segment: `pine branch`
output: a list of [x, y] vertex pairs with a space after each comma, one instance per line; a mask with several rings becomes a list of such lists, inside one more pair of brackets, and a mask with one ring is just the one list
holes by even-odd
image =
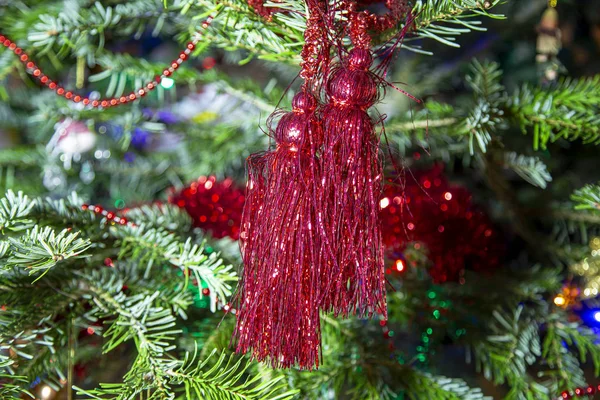
[[[35, 396], [28, 391], [21, 387], [28, 382], [24, 376], [16, 376], [0, 374], [0, 398], [7, 400], [22, 400], [24, 395], [34, 400]], [[4, 369], [0, 360], [0, 370]]]
[[[96, 64], [103, 68], [102, 72], [92, 75], [88, 79], [90, 83], [102, 82], [106, 82], [105, 96], [118, 98], [126, 92], [139, 88], [144, 84], [158, 76], [163, 72], [165, 65], [161, 63], [154, 63], [144, 59], [139, 59], [127, 54], [113, 54], [103, 50], [103, 54], [96, 59]], [[177, 71], [176, 79], [178, 83], [193, 86], [199, 83], [205, 83], [206, 79], [203, 78], [203, 74], [196, 70], [182, 65]], [[165, 89], [160, 85], [156, 85], [157, 96], [159, 100], [164, 100], [166, 93]]]
[[255, 56], [264, 60], [298, 63], [300, 50], [303, 44], [303, 33], [305, 26], [305, 10], [303, 2], [298, 0], [285, 0], [277, 3], [276, 7], [288, 10], [288, 13], [275, 13], [269, 22], [255, 13], [244, 0], [198, 0], [195, 6], [207, 13], [217, 16], [205, 36], [211, 44], [229, 51], [244, 50], [249, 56], [241, 62], [246, 62]]
[[505, 155], [505, 166], [511, 169], [527, 182], [533, 185], [543, 189], [547, 188], [547, 183], [552, 181], [552, 177], [548, 171], [546, 166], [538, 157], [529, 157], [512, 152], [507, 152]]
[[173, 232], [186, 232], [190, 230], [192, 224], [191, 217], [184, 211], [181, 208], [167, 204], [153, 204], [151, 205], [144, 205], [140, 207], [134, 208], [128, 211], [127, 215], [130, 219], [149, 228], [161, 228]]
[[59, 61], [50, 52], [56, 47], [60, 48], [57, 56], [61, 58], [71, 53], [81, 57], [86, 57], [93, 66], [95, 53], [104, 47], [107, 32], [117, 31], [119, 35], [139, 37], [150, 22], [155, 22], [154, 35], [159, 33], [167, 17], [176, 15], [176, 9], [163, 9], [161, 1], [151, 0], [137, 0], [123, 4], [118, 4], [113, 7], [105, 7], [99, 2], [92, 3], [90, 7], [81, 6], [77, 0], [70, 0], [60, 8], [50, 6], [43, 12], [43, 7], [37, 7], [38, 13], [24, 14], [25, 18], [17, 20], [7, 19], [4, 26], [10, 27], [9, 33], [20, 39], [25, 39], [30, 42], [33, 47], [40, 49], [39, 54], [48, 54], [53, 61]]
[[120, 258], [136, 258], [140, 264], [146, 264], [145, 274], [147, 278], [157, 260], [165, 260], [183, 271], [186, 276], [191, 274], [198, 282], [205, 281], [211, 291], [211, 308], [214, 312], [216, 308], [217, 299], [225, 305], [227, 297], [231, 294], [231, 282], [238, 281], [231, 265], [223, 265], [223, 261], [214, 253], [206, 255], [203, 248], [188, 239], [185, 243], [181, 243], [174, 234], [153, 228], [147, 229], [142, 226], [116, 230], [116, 237], [120, 239]]
[[240, 379], [247, 370], [250, 363], [246, 363], [232, 355], [227, 356], [226, 353], [221, 353], [212, 368], [202, 373], [202, 370], [218, 350], [213, 350], [207, 359], [199, 364], [196, 360], [196, 355], [186, 358], [178, 369], [168, 373], [173, 379], [173, 383], [183, 384], [186, 396], [180, 398], [205, 398], [209, 400], [234, 399], [267, 399], [280, 400], [293, 398], [298, 391], [294, 390], [282, 391], [285, 387], [282, 383], [284, 376], [280, 375], [271, 380], [262, 380], [260, 375], [256, 375], [252, 378], [243, 380], [240, 384]]
[[[589, 328], [577, 323], [567, 323], [556, 321], [553, 328], [556, 329], [555, 334], [561, 337], [569, 348], [577, 351], [579, 360], [584, 363], [588, 360], [592, 362], [596, 376], [600, 375], [600, 347], [597, 343], [597, 337], [593, 331]], [[552, 321], [552, 316], [550, 316], [550, 320]]]
[[600, 186], [596, 185], [587, 185], [582, 188], [578, 190], [571, 196], [571, 200], [575, 202], [575, 210], [589, 210], [593, 214], [597, 214], [600, 209]]
[[[205, 254], [203, 247], [188, 240], [182, 243], [176, 235], [162, 229], [148, 228], [143, 225], [124, 227], [116, 227], [107, 231], [117, 240], [118, 250], [120, 258], [134, 258], [141, 267], [145, 264], [145, 277], [148, 277], [154, 265], [161, 260], [167, 261], [188, 275], [192, 275], [198, 282], [205, 282], [211, 290], [211, 308], [215, 311], [217, 299], [225, 304], [231, 292], [231, 283], [238, 279], [231, 265], [224, 265], [217, 253]], [[9, 238], [11, 247], [7, 250], [1, 246], [9, 256], [7, 262], [9, 266], [19, 265], [25, 267], [35, 273], [40, 271], [44, 274], [57, 263], [78, 256], [92, 244], [88, 241], [77, 238], [78, 233], [65, 230], [58, 234], [49, 227], [41, 228], [34, 226], [32, 230], [16, 239]], [[11, 191], [0, 202], [3, 206], [0, 210], [4, 226], [13, 226], [12, 230], [24, 228], [20, 225], [29, 226], [33, 223], [32, 218], [34, 212], [45, 219], [50, 217], [63, 222], [78, 223], [88, 228], [95, 222], [93, 214], [80, 208], [82, 201], [75, 195], [66, 200], [41, 200], [31, 201], [22, 194], [16, 195]], [[104, 225], [110, 222], [103, 218], [95, 228], [95, 235], [102, 235], [105, 231]], [[33, 208], [38, 203], [39, 207]]]
[[8, 238], [10, 246], [8, 250], [10, 256], [4, 266], [5, 269], [16, 267], [25, 266], [29, 271], [29, 275], [37, 275], [35, 282], [41, 278], [53, 267], [64, 260], [85, 257], [80, 255], [92, 246], [90, 240], [78, 238], [80, 232], [70, 233], [67, 228], [58, 233], [49, 227], [41, 228], [37, 225], [31, 230], [26, 232], [26, 234], [18, 238]]
[[548, 89], [533, 88], [525, 85], [507, 100], [507, 108], [512, 117], [524, 133], [529, 129], [533, 129], [534, 149], [545, 149], [547, 145], [560, 139], [575, 140], [581, 139], [584, 143], [595, 144], [600, 143], [600, 118], [598, 114], [600, 107], [600, 76], [579, 80], [573, 79], [564, 79], [555, 87]]
[[484, 396], [480, 389], [476, 388], [470, 388], [462, 379], [452, 379], [441, 376], [436, 376], [421, 372], [414, 369], [405, 368], [403, 376], [405, 381], [410, 383], [405, 392], [406, 396], [412, 400], [467, 400], [484, 399], [491, 400], [490, 396]]
[[31, 219], [27, 218], [36, 203], [21, 192], [15, 193], [10, 189], [0, 201], [0, 232], [4, 233], [8, 230], [14, 231], [18, 231], [30, 228], [34, 222]]
[[474, 142], [476, 142], [480, 151], [485, 153], [488, 146], [497, 132], [497, 127], [502, 121], [504, 113], [498, 105], [498, 101], [504, 88], [500, 82], [502, 76], [502, 72], [499, 68], [498, 64], [486, 62], [482, 64], [475, 59], [471, 66], [471, 74], [467, 76], [467, 81], [473, 91], [475, 100], [474, 106], [472, 110], [465, 120], [465, 130], [469, 135], [469, 147], [471, 154], [474, 154]]
[[562, 344], [567, 340], [572, 344], [572, 337], [562, 329], [563, 324], [559, 321], [558, 317], [555, 315], [550, 317], [550, 320], [556, 320], [548, 324], [546, 331], [546, 335], [543, 342], [543, 351], [542, 356], [548, 363], [551, 370], [543, 373], [541, 376], [552, 380], [553, 386], [553, 391], [556, 393], [563, 390], [568, 390], [585, 385], [585, 377], [578, 361], [569, 351], [567, 347]]
[[[488, 10], [505, 2], [504, 0], [495, 0], [483, 2], [475, 0], [462, 0], [458, 1], [440, 0], [417, 0], [412, 10], [412, 14], [416, 16], [415, 25], [417, 38], [429, 38], [452, 47], [460, 47], [456, 42], [456, 36], [473, 31], [485, 31], [486, 29], [481, 27], [481, 22], [472, 18], [483, 17], [498, 19], [503, 19], [504, 15], [488, 13]], [[417, 48], [416, 51], [427, 54], [431, 53]], [[408, 49], [415, 50], [409, 46]]]
[[504, 312], [493, 311], [494, 321], [489, 325], [490, 333], [485, 339], [473, 345], [476, 368], [488, 379], [497, 384], [508, 383], [513, 393], [509, 396], [522, 396], [526, 398], [530, 396], [548, 395], [548, 389], [532, 380], [527, 373], [527, 368], [535, 362], [542, 354], [537, 324], [526, 319], [521, 321], [522, 305], [512, 315]]
[[[124, 384], [101, 385], [101, 387], [119, 387], [120, 398], [131, 399], [142, 391], [147, 385], [154, 390], [153, 398], [168, 398], [170, 390], [165, 375], [163, 366], [170, 361], [164, 359], [169, 351], [174, 349], [173, 341], [175, 335], [182, 332], [178, 329], [173, 329], [175, 325], [175, 319], [169, 310], [153, 304], [161, 293], [157, 291], [152, 294], [139, 294], [132, 296], [126, 296], [122, 291], [122, 282], [116, 281], [111, 276], [109, 281], [101, 282], [88, 282], [91, 299], [96, 306], [89, 314], [113, 318], [106, 321], [109, 325], [103, 336], [108, 340], [104, 343], [103, 353], [109, 352], [128, 340], [133, 340], [136, 346], [138, 354], [131, 368], [124, 377]], [[110, 395], [111, 391], [105, 392], [101, 389], [88, 392], [80, 390], [82, 394], [93, 394]]]
[[[200, 398], [210, 400], [219, 400], [223, 399], [240, 400], [264, 399], [283, 400], [292, 399], [298, 391], [291, 390], [285, 391], [280, 378], [269, 381], [260, 382], [260, 375], [253, 378], [243, 378], [249, 364], [223, 353], [214, 361], [216, 350], [203, 362], [196, 361], [197, 353], [190, 357], [186, 356], [182, 362], [166, 362], [162, 360], [157, 363], [158, 368], [157, 372], [161, 373], [162, 384], [179, 395], [170, 398], [185, 399]], [[136, 395], [124, 384], [111, 384], [95, 390], [85, 390], [77, 388], [79, 393], [97, 399], [134, 399]], [[158, 391], [153, 391], [149, 399], [163, 399]], [[209, 361], [215, 363], [210, 369], [206, 368]], [[151, 378], [156, 380], [156, 375]]]

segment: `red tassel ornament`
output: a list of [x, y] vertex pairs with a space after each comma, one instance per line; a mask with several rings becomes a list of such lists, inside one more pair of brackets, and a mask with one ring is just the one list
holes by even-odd
[[379, 95], [379, 78], [369, 70], [372, 63], [372, 57], [369, 50], [357, 47], [351, 50], [345, 64], [333, 69], [327, 83], [326, 90], [328, 101], [323, 110], [324, 142], [321, 165], [325, 195], [323, 205], [328, 242], [334, 244], [334, 258], [327, 261], [331, 267], [332, 282], [324, 295], [322, 308], [344, 317], [349, 315], [370, 316], [376, 313], [386, 315], [384, 264], [383, 247], [379, 217], [379, 201], [382, 191], [382, 163], [379, 156], [379, 138], [375, 130], [375, 123], [365, 110], [375, 104]]
[[244, 265], [243, 282], [239, 290], [239, 304], [234, 338], [237, 342], [237, 352], [244, 353], [250, 352], [258, 361], [267, 360], [272, 366], [285, 368], [297, 365], [302, 369], [311, 369], [319, 364], [320, 350], [320, 325], [318, 303], [321, 264], [318, 237], [315, 233], [313, 196], [316, 166], [312, 151], [320, 137], [319, 128], [314, 116], [317, 101], [311, 96], [302, 92], [294, 96], [294, 111], [283, 115], [275, 131], [276, 150], [252, 157], [249, 161], [249, 179], [246, 204], [242, 221], [241, 241]]
[[[379, 137], [375, 130], [375, 122], [366, 111], [378, 101], [383, 79], [371, 71], [372, 59], [368, 29], [382, 29], [396, 22], [402, 9], [400, 0], [387, 0], [390, 17], [379, 18], [364, 11], [356, 12], [356, 2], [341, 0], [332, 9], [329, 2], [307, 0], [308, 17], [300, 74], [305, 81], [301, 92], [293, 99], [293, 111], [283, 115], [273, 133], [276, 150], [251, 156], [248, 161], [248, 185], [240, 235], [244, 269], [236, 297], [237, 319], [234, 335], [237, 353], [250, 353], [259, 361], [266, 360], [274, 367], [317, 368], [320, 360], [320, 309], [342, 316], [357, 315], [361, 317], [387, 313], [386, 307], [383, 248], [379, 216], [379, 201], [381, 197], [383, 172], [379, 151]], [[349, 36], [354, 47], [346, 57], [330, 70], [330, 50], [333, 42], [341, 48], [342, 36], [330, 40], [330, 33], [342, 31]], [[324, 87], [326, 104], [320, 107], [311, 93], [321, 93]], [[349, 23], [339, 23], [337, 12], [342, 11]], [[251, 3], [260, 14], [260, 0]]]
[[[322, 128], [317, 117], [317, 99], [309, 93], [319, 87], [329, 58], [329, 42], [322, 39], [327, 33], [322, 18], [327, 5], [317, 0], [306, 0], [310, 15], [307, 21], [300, 74], [304, 81], [301, 92], [294, 97], [292, 104], [293, 110], [282, 115], [272, 135], [276, 143], [275, 150], [251, 156], [248, 161], [248, 184], [240, 237], [244, 269], [236, 298], [237, 306], [237, 319], [234, 335], [237, 353], [251, 353], [255, 359], [268, 361], [273, 367], [309, 369], [317, 368], [320, 360], [320, 319], [319, 314], [324, 284], [322, 278], [327, 275], [322, 254], [323, 224], [317, 229], [317, 207], [322, 203], [317, 184], [321, 181], [317, 156], [323, 142]], [[279, 116], [276, 112], [270, 120]]]

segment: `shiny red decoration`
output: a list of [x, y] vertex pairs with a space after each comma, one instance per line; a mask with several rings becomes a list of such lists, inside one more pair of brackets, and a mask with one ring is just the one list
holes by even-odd
[[321, 161], [323, 171], [328, 171], [322, 176], [324, 199], [321, 210], [326, 229], [326, 246], [323, 250], [330, 271], [332, 284], [324, 295], [323, 309], [345, 317], [353, 314], [369, 317], [376, 313], [386, 316], [386, 307], [383, 247], [379, 217], [379, 200], [381, 196], [383, 179], [382, 163], [379, 154], [379, 137], [375, 131], [375, 123], [366, 111], [378, 100], [379, 78], [369, 70], [372, 63], [371, 53], [367, 48], [356, 47], [350, 53], [349, 58], [332, 70], [326, 88], [328, 103], [323, 107], [324, 143]]
[[267, 360], [273, 367], [288, 368], [296, 365], [302, 369], [311, 369], [319, 365], [320, 339], [319, 298], [321, 290], [321, 259], [319, 238], [315, 228], [315, 205], [313, 198], [316, 171], [314, 158], [315, 140], [322, 136], [314, 116], [317, 101], [308, 94], [301, 92], [294, 98], [294, 111], [283, 114], [273, 135], [277, 144], [274, 150], [251, 156], [248, 162], [248, 179], [247, 196], [241, 228], [240, 243], [244, 264], [243, 278], [236, 297], [237, 319], [234, 334], [237, 352], [250, 353], [259, 361]]
[[[318, 158], [322, 145], [323, 135], [317, 107], [317, 98], [311, 93], [317, 93], [327, 64], [330, 46], [322, 17], [327, 5], [317, 0], [307, 0], [310, 16], [307, 22], [300, 75], [304, 80], [301, 90], [294, 98], [291, 112], [283, 113], [276, 111], [269, 120], [279, 119], [276, 128], [270, 131], [276, 142], [276, 149], [250, 156], [248, 160], [247, 200], [245, 205], [240, 238], [240, 245], [244, 262], [243, 275], [235, 297], [237, 321], [233, 336], [237, 353], [250, 353], [255, 359], [268, 361], [273, 367], [311, 369], [318, 367], [320, 354], [320, 321], [319, 312], [324, 292], [329, 290], [331, 273], [327, 270], [321, 240], [326, 239], [322, 216], [323, 192], [319, 190], [321, 183]], [[261, 0], [248, 2], [260, 14], [268, 18], [276, 10], [263, 8]]]
[[[293, 102], [293, 110], [282, 115], [273, 133], [276, 149], [249, 157], [247, 195], [241, 227], [240, 244], [244, 265], [243, 277], [236, 294], [237, 320], [234, 335], [237, 353], [250, 353], [258, 360], [266, 360], [274, 367], [297, 367], [304, 369], [318, 368], [320, 349], [319, 310], [332, 311], [335, 315], [386, 316], [384, 260], [379, 211], [383, 174], [379, 151], [379, 137], [375, 130], [375, 122], [366, 111], [377, 102], [384, 79], [370, 70], [373, 61], [368, 30], [378, 28], [379, 18], [364, 11], [357, 11], [355, 1], [342, 0], [331, 8], [328, 2], [307, 0], [308, 17], [300, 75], [305, 81]], [[345, 11], [348, 22], [338, 26], [340, 36], [349, 36], [353, 47], [347, 56], [340, 37], [330, 40], [331, 27], [337, 11]], [[265, 7], [262, 0], [249, 0], [249, 5], [269, 20], [277, 9]], [[333, 43], [337, 44], [339, 59], [330, 66], [330, 50]], [[390, 15], [399, 10], [400, 1], [389, 0]], [[317, 108], [317, 100], [324, 91], [325, 104]]]
[[393, 253], [402, 253], [410, 242], [424, 243], [432, 265], [429, 271], [435, 282], [460, 281], [464, 269], [481, 270], [490, 270], [499, 266], [503, 252], [503, 240], [487, 216], [473, 205], [471, 193], [464, 187], [450, 184], [444, 174], [442, 165], [437, 165], [430, 169], [421, 171], [414, 170], [403, 179], [403, 185], [399, 186], [391, 183], [386, 186], [384, 195], [380, 202], [383, 227], [383, 238], [388, 254], [393, 257]]
[[[124, 217], [116, 215], [114, 212], [107, 211], [98, 205], [94, 205], [82, 204], [81, 209], [85, 211], [89, 210], [93, 212], [98, 215], [105, 217], [107, 221], [113, 222], [119, 224], [123, 226], [136, 227], [137, 225], [129, 221]], [[108, 258], [104, 261], [109, 260]]]
[[590, 386], [577, 388], [573, 391], [568, 391], [568, 390], [561, 392], [560, 397], [556, 398], [558, 400], [576, 398], [589, 396], [593, 396], [595, 393], [600, 392], [600, 385], [595, 386], [593, 385], [588, 385]]
[[248, 0], [248, 5], [253, 8], [256, 13], [257, 14], [270, 21], [272, 17], [272, 13], [273, 14], [279, 11], [279, 9], [272, 7], [266, 7], [264, 4], [265, 0]]
[[217, 180], [215, 176], [203, 176], [179, 192], [170, 195], [169, 202], [185, 209], [192, 219], [193, 225], [209, 232], [216, 238], [230, 237], [235, 240], [239, 239], [242, 211], [245, 199], [244, 191], [234, 183], [232, 179]]

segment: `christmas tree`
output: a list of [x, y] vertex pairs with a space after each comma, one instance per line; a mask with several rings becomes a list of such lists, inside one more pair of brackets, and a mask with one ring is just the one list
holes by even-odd
[[13, 0], [0, 5], [0, 399], [537, 399], [592, 398], [600, 389], [600, 302], [600, 192], [596, 148], [600, 140], [600, 7], [594, 1], [438, 0], [133, 0], [128, 2], [76, 0]]

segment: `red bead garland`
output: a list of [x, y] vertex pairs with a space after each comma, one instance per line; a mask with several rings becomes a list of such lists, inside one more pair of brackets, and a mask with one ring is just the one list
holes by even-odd
[[593, 395], [600, 392], [600, 384], [596, 385], [591, 385], [584, 387], [577, 388], [572, 391], [563, 391], [560, 397], [556, 398], [556, 400], [570, 399], [580, 397]]
[[111, 221], [123, 226], [136, 227], [137, 225], [129, 221], [125, 217], [121, 217], [112, 212], [105, 210], [99, 205], [95, 205], [83, 204], [81, 207], [82, 210], [90, 210], [96, 214], [104, 216], [108, 221]]
[[[67, 91], [55, 82], [48, 78], [34, 62], [30, 61], [28, 55], [12, 41], [4, 35], [0, 34], [0, 44], [12, 51], [15, 55], [19, 56], [20, 61], [24, 64], [27, 72], [39, 80], [41, 84], [53, 91], [58, 95], [77, 103], [81, 102], [86, 106], [93, 108], [106, 108], [129, 103], [143, 97], [157, 87], [154, 82], [150, 82], [140, 88], [133, 91], [130, 94], [115, 98], [100, 100], [92, 100], [87, 97], [75, 94], [71, 91]], [[186, 46], [177, 59], [172, 62], [169, 67], [164, 70], [162, 74], [156, 77], [154, 81], [159, 82], [164, 78], [171, 76], [188, 57], [190, 53], [194, 50], [200, 38], [199, 32]], [[210, 16], [201, 25], [203, 29], [206, 29], [212, 21], [214, 17]]]

